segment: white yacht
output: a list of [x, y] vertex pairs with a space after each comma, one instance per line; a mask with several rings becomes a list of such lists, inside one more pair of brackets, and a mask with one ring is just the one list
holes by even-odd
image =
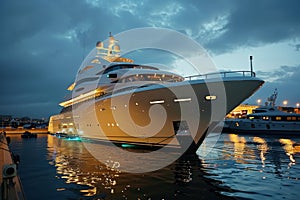
[[300, 133], [300, 114], [284, 112], [280, 110], [275, 106], [275, 103], [278, 93], [276, 89], [273, 94], [268, 98], [264, 106], [261, 106], [253, 110], [252, 113], [247, 115], [246, 118], [228, 119], [225, 120], [225, 125], [226, 131], [246, 133], [258, 133], [277, 134]]
[[254, 93], [265, 82], [255, 77], [254, 71], [246, 71], [214, 73], [186, 77], [167, 71], [162, 70], [155, 66], [151, 66], [135, 64], [131, 59], [119, 56], [120, 48], [114, 37], [110, 35], [107, 48], [103, 42], [97, 42], [96, 53], [85, 60], [81, 69], [78, 73], [76, 81], [68, 88], [73, 93], [59, 104], [63, 107], [61, 113], [50, 117], [48, 129], [49, 133], [62, 133], [79, 135], [81, 137], [122, 145], [141, 145], [141, 146], [182, 148], [188, 142], [189, 147], [196, 149], [201, 143], [209, 129], [213, 127], [214, 122], [222, 120], [226, 114]]

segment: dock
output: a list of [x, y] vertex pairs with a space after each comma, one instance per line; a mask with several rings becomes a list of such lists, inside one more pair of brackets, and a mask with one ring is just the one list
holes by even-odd
[[15, 163], [16, 159], [13, 160], [11, 151], [9, 149], [9, 144], [8, 144], [10, 139], [7, 138], [5, 132], [0, 132], [0, 167], [1, 171], [0, 176], [0, 183], [1, 187], [0, 194], [0, 199], [3, 200], [21, 200], [25, 199], [24, 194], [20, 180], [17, 173], [17, 163]]
[[48, 129], [28, 129], [18, 128], [14, 129], [10, 128], [5, 128], [7, 129], [3, 129], [0, 131], [4, 131], [8, 134], [21, 134], [25, 132], [26, 131], [28, 131], [32, 133], [41, 134], [48, 134]]

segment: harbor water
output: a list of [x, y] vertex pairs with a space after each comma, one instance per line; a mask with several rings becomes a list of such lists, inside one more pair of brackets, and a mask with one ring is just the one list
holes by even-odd
[[140, 174], [135, 174], [123, 172], [111, 166], [110, 161], [103, 163], [96, 160], [85, 147], [82, 142], [57, 138], [51, 135], [41, 134], [36, 138], [22, 139], [20, 135], [10, 135], [11, 139], [10, 149], [21, 157], [21, 162], [18, 167], [18, 171], [25, 193], [26, 198], [30, 200], [39, 199], [273, 199], [298, 199], [298, 190], [300, 186], [300, 137], [292, 136], [255, 135], [239, 134], [240, 135], [224, 133], [220, 135], [210, 135], [199, 149], [196, 154], [190, 154], [182, 157], [173, 163], [159, 170]]

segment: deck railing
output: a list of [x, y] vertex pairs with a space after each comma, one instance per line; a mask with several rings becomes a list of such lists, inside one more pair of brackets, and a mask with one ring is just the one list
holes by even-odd
[[195, 75], [185, 77], [186, 80], [192, 80], [205, 79], [218, 78], [235, 77], [254, 77], [256, 76], [255, 72], [251, 71], [228, 71], [224, 72], [217, 72], [205, 74]]

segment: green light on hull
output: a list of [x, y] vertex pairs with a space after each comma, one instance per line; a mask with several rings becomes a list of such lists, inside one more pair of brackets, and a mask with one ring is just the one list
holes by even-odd
[[121, 147], [126, 148], [134, 148], [136, 146], [132, 144], [121, 144]]
[[81, 138], [79, 137], [70, 137], [65, 139], [68, 139], [66, 140], [75, 141], [81, 141]]

